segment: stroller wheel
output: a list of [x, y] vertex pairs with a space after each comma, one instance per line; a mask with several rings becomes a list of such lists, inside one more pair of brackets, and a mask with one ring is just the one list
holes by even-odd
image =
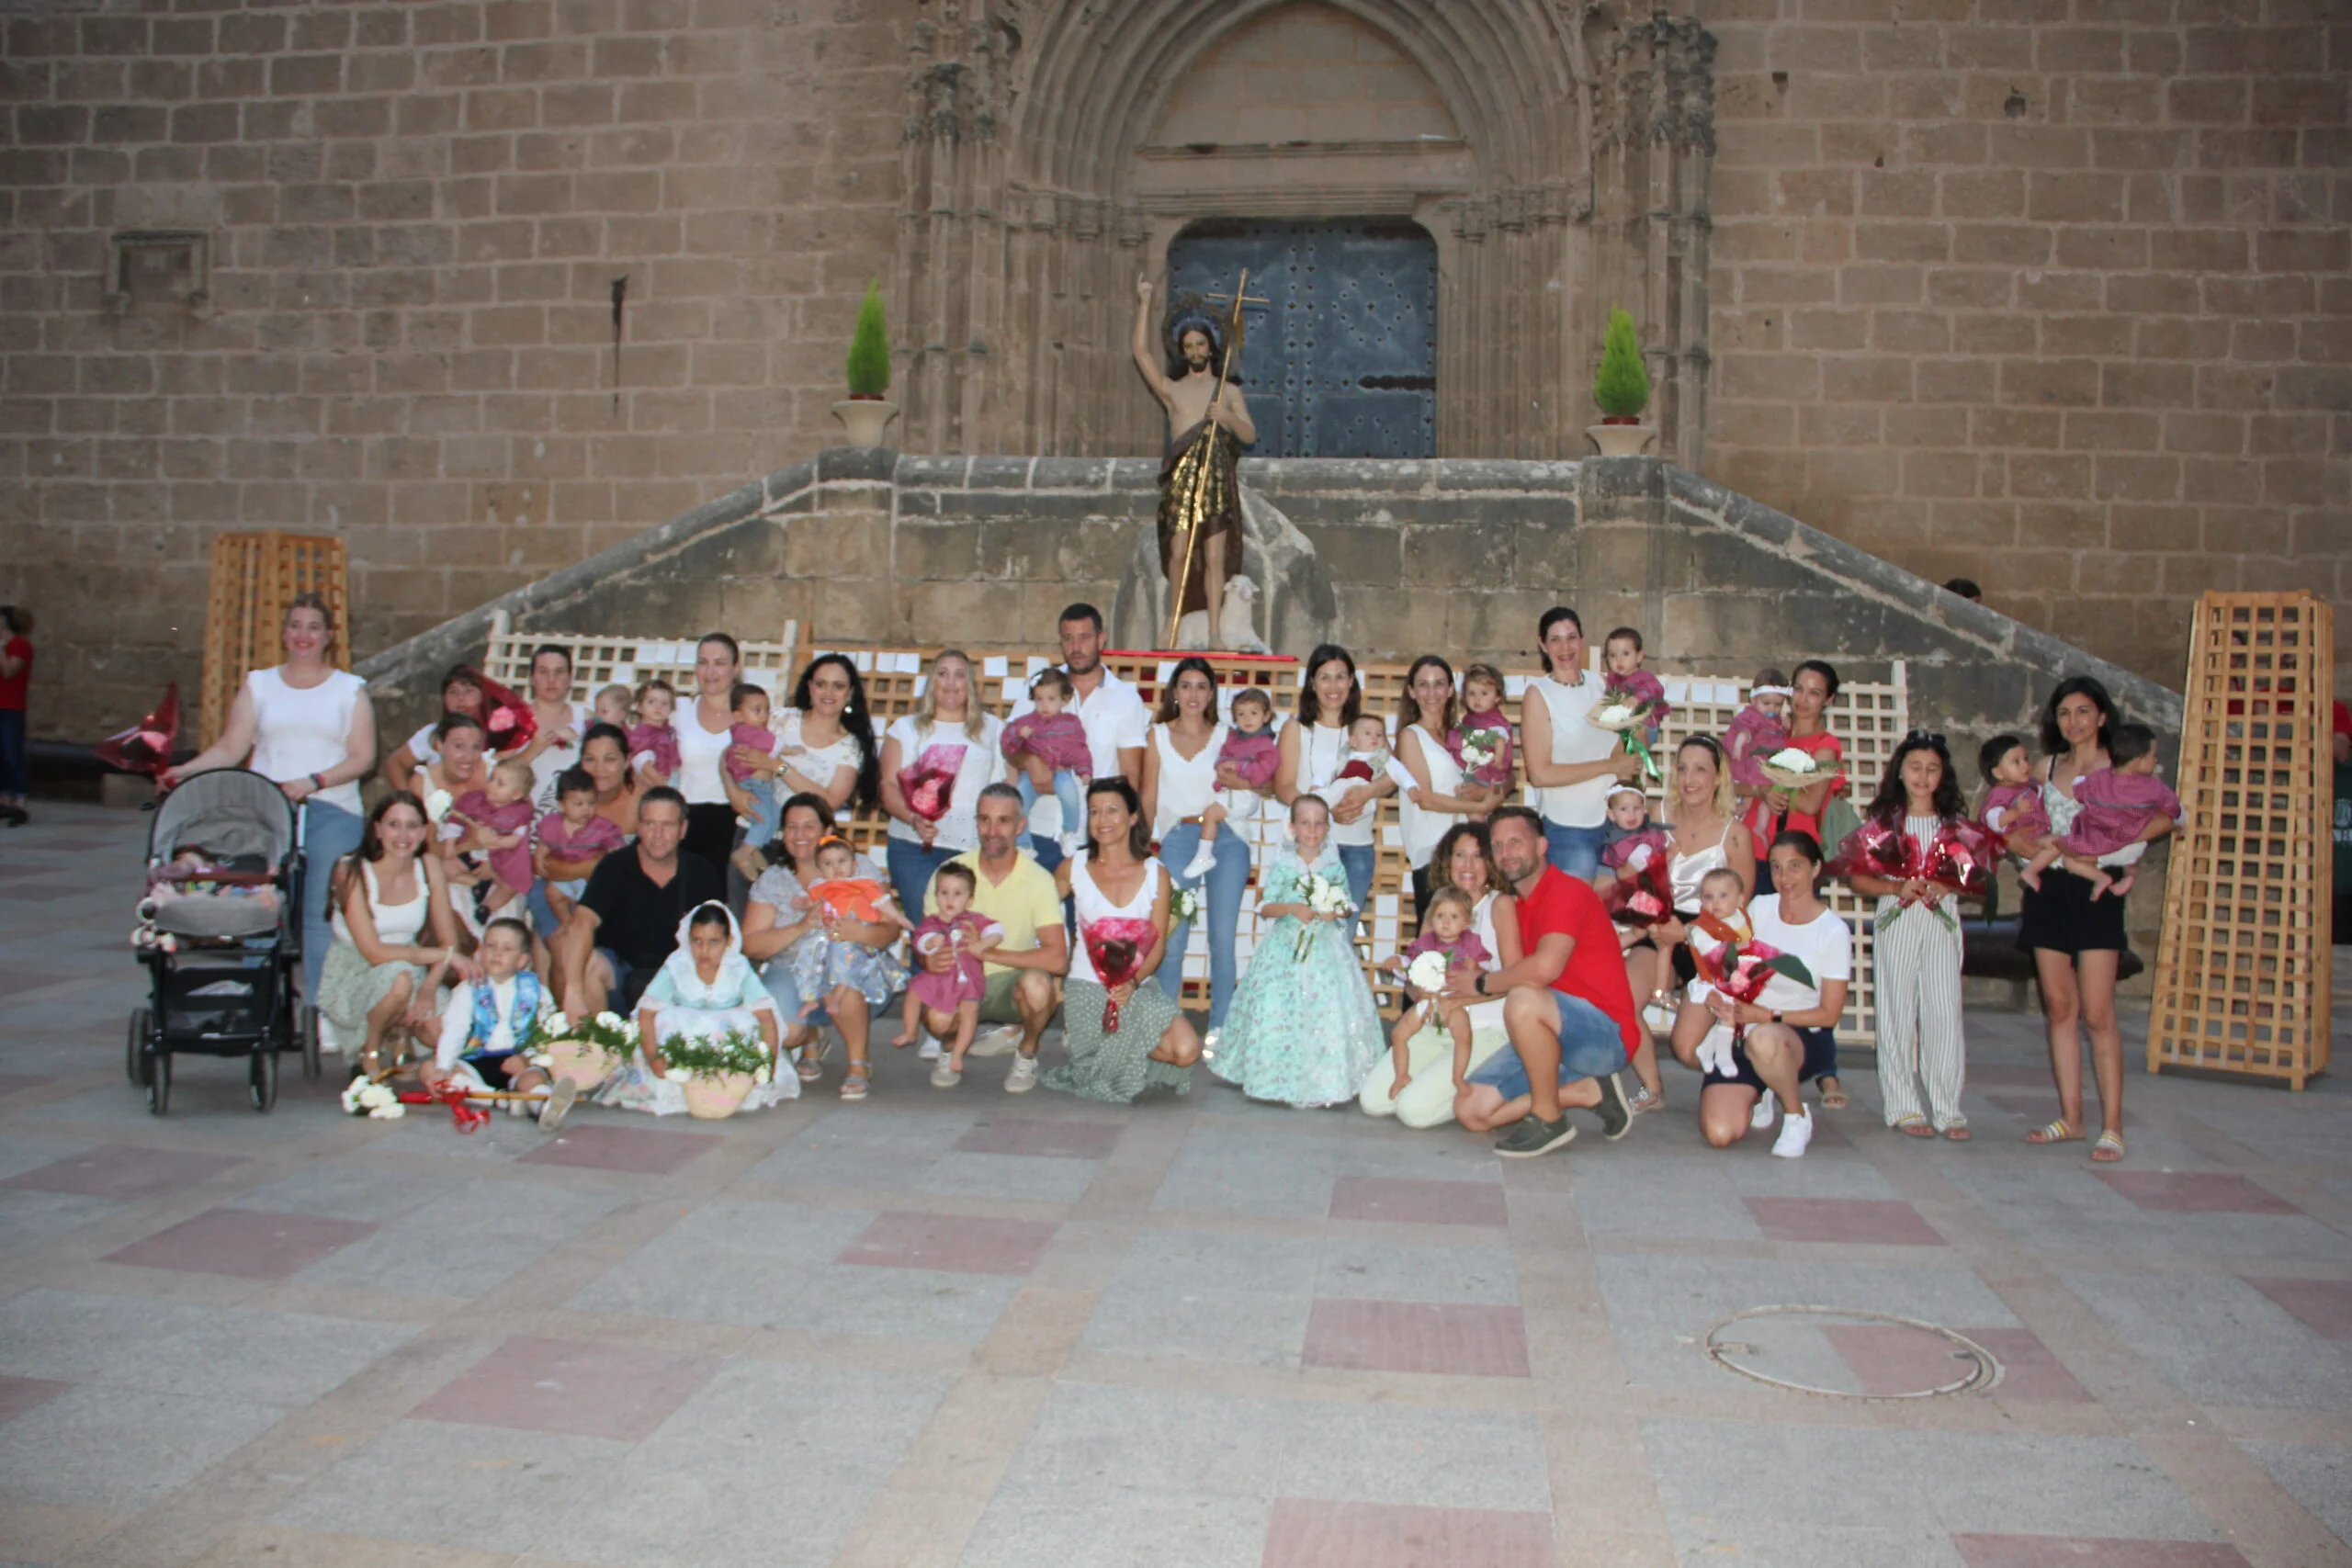
[[256, 1112], [267, 1113], [273, 1107], [277, 1094], [277, 1057], [276, 1052], [265, 1049], [254, 1051], [249, 1058], [249, 1096]]
[[160, 1117], [166, 1113], [170, 1096], [172, 1074], [171, 1056], [168, 1052], [158, 1050], [147, 1059], [147, 1081], [150, 1114]]
[[314, 1007], [303, 1004], [299, 1012], [300, 1040], [305, 1079], [317, 1081], [322, 1074], [319, 1014]]
[[146, 1047], [152, 1028], [152, 1010], [142, 1008], [134, 1010], [130, 1017], [126, 1050], [126, 1073], [130, 1082], [141, 1087], [147, 1087], [150, 1065], [146, 1053]]

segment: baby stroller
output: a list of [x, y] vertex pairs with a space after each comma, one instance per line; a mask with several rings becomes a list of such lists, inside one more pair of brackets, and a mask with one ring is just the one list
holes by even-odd
[[147, 891], [132, 942], [151, 977], [152, 1002], [130, 1016], [126, 1068], [132, 1082], [147, 1089], [150, 1112], [160, 1117], [169, 1106], [174, 1053], [248, 1057], [249, 1097], [256, 1112], [267, 1112], [277, 1099], [278, 1053], [300, 1049], [308, 1078], [321, 1073], [316, 1023], [311, 1009], [295, 1004], [295, 976], [301, 964], [298, 897], [304, 896], [295, 810], [277, 785], [254, 771], [225, 769], [191, 775], [157, 805], [151, 826]]

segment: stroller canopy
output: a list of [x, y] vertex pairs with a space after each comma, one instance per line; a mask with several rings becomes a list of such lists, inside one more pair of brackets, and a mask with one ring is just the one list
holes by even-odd
[[218, 861], [257, 856], [255, 870], [277, 870], [295, 851], [297, 831], [294, 808], [277, 784], [256, 773], [243, 769], [221, 769], [188, 776], [158, 805], [150, 827], [149, 860], [168, 860], [187, 848], [201, 848]]

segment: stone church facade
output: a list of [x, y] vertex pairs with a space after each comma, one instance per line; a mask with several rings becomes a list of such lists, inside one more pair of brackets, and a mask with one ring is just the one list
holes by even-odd
[[[1578, 457], [1601, 321], [1622, 304], [1642, 323], [1662, 455], [1928, 577], [1973, 576], [1994, 607], [2155, 679], [2176, 682], [2186, 606], [2205, 587], [2352, 589], [2352, 18], [2321, 0], [1693, 0], [1689, 14], [1564, 0], [438, 0], [415, 4], [43, 0], [0, 18], [0, 592], [42, 617], [35, 733], [85, 735], [194, 663], [209, 536], [225, 526], [345, 533], [364, 655], [837, 441], [831, 412], [857, 297], [878, 278], [891, 308], [903, 450], [1089, 457], [1155, 451], [1154, 411], [1126, 360], [1136, 277], [1282, 255], [1280, 318], [1252, 328], [1252, 391], [1330, 416], [1291, 420], [1295, 453], [1330, 455], [1370, 428], [1442, 457]], [[1397, 285], [1407, 253], [1435, 256], [1424, 299]], [[1374, 374], [1402, 336], [1419, 361]]]

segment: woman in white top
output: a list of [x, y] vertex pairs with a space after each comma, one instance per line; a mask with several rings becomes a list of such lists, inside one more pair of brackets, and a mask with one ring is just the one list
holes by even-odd
[[[1127, 1104], [1149, 1088], [1186, 1094], [1201, 1043], [1173, 999], [1152, 976], [1169, 925], [1170, 880], [1163, 865], [1148, 854], [1148, 826], [1137, 791], [1120, 775], [1092, 780], [1086, 795], [1089, 844], [1081, 853], [1064, 861], [1056, 873], [1058, 889], [1074, 903], [1079, 928], [1064, 990], [1064, 1018], [1069, 1064], [1047, 1070], [1041, 1080], [1046, 1088], [1111, 1103]], [[1094, 956], [1099, 923], [1115, 919], [1146, 922], [1151, 937], [1129, 973], [1136, 976], [1107, 986]]]
[[1461, 768], [1445, 743], [1454, 722], [1455, 675], [1445, 659], [1427, 653], [1412, 662], [1406, 678], [1406, 692], [1394, 749], [1394, 760], [1415, 782], [1402, 792], [1398, 811], [1403, 845], [1410, 871], [1417, 919], [1423, 916], [1437, 878], [1430, 863], [1440, 842], [1465, 818], [1484, 814], [1501, 803], [1501, 797], [1475, 784], [1465, 784]]
[[[1489, 956], [1483, 967], [1490, 974], [1518, 963], [1523, 955], [1515, 898], [1492, 859], [1486, 824], [1460, 821], [1445, 832], [1430, 861], [1431, 890], [1449, 886], [1461, 889], [1474, 900], [1473, 929]], [[1368, 1115], [1396, 1115], [1401, 1124], [1414, 1128], [1436, 1127], [1453, 1121], [1457, 1093], [1464, 1082], [1454, 1075], [1452, 1040], [1445, 1030], [1432, 1023], [1409, 1043], [1410, 1081], [1402, 1094], [1392, 1097], [1393, 1063], [1385, 1055], [1366, 1077], [1358, 1103]], [[1475, 1003], [1468, 1010], [1473, 1043], [1465, 1073], [1508, 1045], [1501, 998]]]
[[357, 849], [334, 863], [330, 878], [334, 906], [332, 944], [323, 955], [317, 1006], [343, 1042], [363, 1042], [359, 1062], [371, 1075], [390, 1065], [385, 1037], [398, 1024], [430, 1041], [436, 1027], [434, 1000], [446, 973], [477, 979], [480, 967], [458, 952], [458, 933], [438, 856], [424, 852], [429, 833], [421, 801], [404, 790], [387, 796], [368, 818]]
[[862, 681], [853, 662], [839, 653], [822, 653], [803, 668], [789, 705], [771, 721], [779, 744], [774, 756], [744, 745], [732, 748], [731, 757], [761, 777], [775, 780], [779, 796], [807, 794], [821, 796], [835, 809], [871, 809], [878, 804], [879, 752]]
[[573, 668], [570, 652], [560, 646], [549, 644], [534, 649], [529, 668], [529, 698], [536, 728], [530, 742], [514, 755], [530, 764], [533, 774], [533, 800], [543, 809], [554, 809], [553, 782], [561, 773], [579, 762], [582, 739], [594, 717], [590, 705], [571, 700]]
[[283, 625], [284, 663], [248, 673], [230, 709], [220, 738], [189, 762], [161, 775], [167, 790], [189, 774], [244, 763], [278, 784], [288, 799], [300, 807], [303, 872], [299, 889], [306, 995], [317, 998], [322, 966], [332, 938], [324, 893], [328, 868], [360, 844], [363, 828], [358, 784], [375, 763], [375, 718], [362, 679], [328, 662], [334, 628], [323, 599], [305, 592], [290, 603]]
[[[1668, 870], [1673, 913], [1645, 930], [1622, 926], [1617, 929], [1626, 953], [1628, 983], [1635, 998], [1647, 998], [1640, 1012], [1645, 1026], [1633, 1061], [1641, 1088], [1631, 1102], [1635, 1112], [1660, 1109], [1664, 1100], [1652, 1030], [1668, 1026], [1674, 1055], [1686, 1065], [1696, 1065], [1698, 1044], [1715, 1020], [1706, 1006], [1690, 998], [1687, 988], [1698, 973], [1686, 941], [1689, 922], [1700, 914], [1700, 883], [1712, 870], [1729, 869], [1739, 880], [1743, 905], [1753, 889], [1757, 859], [1747, 829], [1736, 818], [1737, 800], [1729, 767], [1718, 743], [1705, 735], [1684, 739], [1674, 753]], [[1653, 949], [1670, 945], [1677, 976], [1687, 989], [1679, 997], [1653, 987], [1657, 971]]]
[[1526, 686], [1521, 710], [1521, 761], [1533, 804], [1544, 820], [1549, 862], [1567, 875], [1590, 882], [1596, 874], [1606, 837], [1606, 798], [1613, 784], [1638, 778], [1640, 760], [1620, 749], [1620, 736], [1588, 722], [1605, 687], [1600, 676], [1585, 668], [1586, 638], [1575, 610], [1555, 605], [1538, 622], [1544, 674]]
[[699, 855], [726, 879], [739, 825], [722, 782], [722, 763], [732, 744], [733, 689], [741, 676], [741, 649], [732, 636], [712, 631], [697, 642], [695, 678], [697, 694], [695, 701], [679, 705], [672, 721], [678, 740], [679, 766], [670, 782], [687, 802], [687, 820], [681, 851]]
[[[978, 847], [975, 812], [979, 790], [1001, 776], [1001, 739], [1004, 723], [980, 707], [971, 661], [961, 650], [949, 649], [935, 656], [915, 712], [895, 721], [888, 729], [880, 762], [879, 794], [890, 821], [886, 852], [888, 874], [902, 909], [920, 912], [932, 874], [955, 855]], [[912, 810], [900, 785], [900, 774], [921, 765], [951, 771], [954, 776], [944, 812], [935, 821]]]
[[1285, 807], [1302, 792], [1320, 794], [1331, 806], [1330, 841], [1337, 850], [1360, 918], [1368, 902], [1377, 857], [1375, 829], [1379, 800], [1396, 792], [1396, 780], [1385, 776], [1367, 783], [1353, 782], [1343, 791], [1328, 787], [1349, 757], [1348, 730], [1362, 715], [1362, 698], [1354, 659], [1343, 647], [1328, 643], [1316, 648], [1306, 661], [1295, 720], [1281, 729], [1274, 794]]
[[1808, 987], [1777, 976], [1755, 1002], [1736, 1003], [1716, 992], [1708, 1004], [1714, 1021], [1745, 1028], [1745, 1037], [1731, 1047], [1729, 1066], [1709, 1065], [1701, 1091], [1699, 1116], [1702, 1132], [1712, 1145], [1723, 1148], [1769, 1126], [1775, 1098], [1785, 1112], [1772, 1153], [1782, 1157], [1800, 1157], [1812, 1139], [1813, 1122], [1802, 1103], [1800, 1084], [1814, 1077], [1829, 1084], [1835, 1072], [1835, 1029], [1842, 1015], [1852, 972], [1852, 941], [1849, 927], [1820, 898], [1821, 851], [1816, 840], [1803, 830], [1785, 830], [1770, 848], [1770, 871], [1776, 892], [1755, 899], [1747, 913], [1758, 942], [1802, 958], [1814, 980]]
[[451, 666], [441, 678], [439, 711], [432, 721], [419, 728], [384, 760], [379, 774], [389, 789], [411, 788], [416, 770], [440, 761], [436, 738], [442, 723], [449, 715], [461, 714], [483, 722], [484, 695], [475, 670], [463, 664]]
[[[1179, 661], [1163, 691], [1145, 751], [1141, 800], [1165, 865], [1187, 867], [1200, 847], [1201, 816], [1213, 803], [1217, 759], [1229, 730], [1218, 718], [1215, 675], [1206, 660], [1193, 655]], [[1210, 976], [1210, 1030], [1221, 1030], [1237, 983], [1236, 940], [1239, 909], [1250, 873], [1251, 854], [1238, 824], [1230, 824], [1211, 841], [1215, 862], [1204, 876], [1175, 879], [1177, 887], [1200, 887], [1207, 919]], [[1168, 933], [1165, 955], [1155, 976], [1163, 990], [1181, 1002], [1191, 922], [1177, 920]]]
[[[489, 773], [487, 734], [481, 722], [466, 715], [450, 713], [435, 728], [431, 761], [421, 762], [407, 780], [396, 787], [409, 790], [425, 803], [429, 818], [437, 824], [458, 795], [485, 787]], [[435, 801], [435, 794], [446, 795], [447, 799]]]

